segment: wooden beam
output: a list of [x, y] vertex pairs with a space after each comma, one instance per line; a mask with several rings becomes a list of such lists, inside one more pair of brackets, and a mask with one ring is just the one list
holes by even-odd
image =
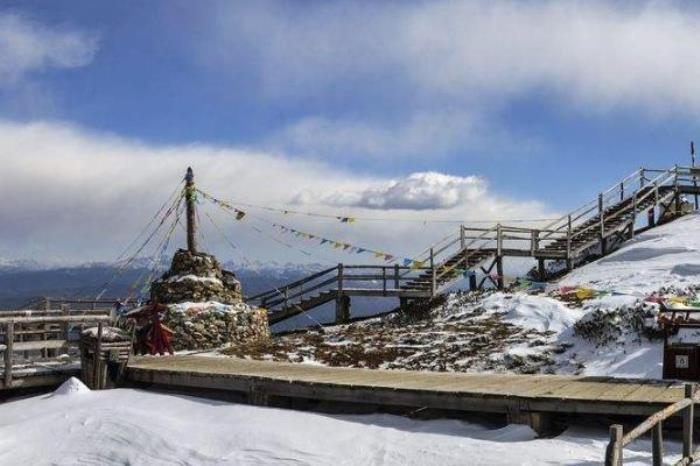
[[14, 323], [11, 322], [6, 324], [5, 341], [5, 345], [6, 347], [4, 355], [4, 388], [8, 388], [12, 386], [13, 351], [14, 339]]

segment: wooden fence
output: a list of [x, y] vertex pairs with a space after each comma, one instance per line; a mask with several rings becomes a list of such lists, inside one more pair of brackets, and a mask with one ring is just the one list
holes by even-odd
[[700, 458], [700, 448], [693, 450], [693, 437], [694, 405], [700, 398], [700, 393], [696, 393], [696, 384], [685, 384], [685, 398], [673, 404], [654, 414], [626, 434], [624, 434], [622, 425], [617, 424], [610, 426], [610, 440], [606, 451], [605, 466], [622, 466], [624, 447], [651, 430], [652, 446], [652, 465], [659, 466], [663, 464], [664, 449], [663, 440], [663, 421], [682, 412], [683, 420], [683, 439], [682, 458], [675, 463], [676, 466], [689, 465]]
[[20, 361], [23, 366], [32, 365], [50, 367], [50, 363], [61, 363], [56, 357], [60, 354], [77, 354], [78, 338], [71, 338], [71, 328], [76, 325], [82, 327], [111, 322], [111, 317], [108, 310], [72, 311], [65, 307], [61, 310], [21, 311], [8, 311], [0, 313], [0, 350], [4, 355], [3, 388], [12, 388], [15, 371], [15, 363]]

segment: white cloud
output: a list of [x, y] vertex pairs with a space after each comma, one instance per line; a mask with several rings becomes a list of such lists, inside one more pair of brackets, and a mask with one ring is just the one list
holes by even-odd
[[[187, 165], [193, 166], [198, 184], [205, 190], [224, 199], [270, 206], [288, 206], [296, 200], [305, 200], [304, 210], [328, 213], [377, 216], [377, 208], [387, 209], [381, 215], [392, 218], [397, 208], [402, 219], [450, 218], [456, 219], [537, 218], [551, 215], [541, 203], [503, 198], [490, 191], [484, 179], [473, 177], [453, 177], [437, 173], [419, 174], [395, 181], [379, 177], [363, 176], [322, 163], [252, 150], [198, 144], [174, 146], [157, 146], [103, 134], [92, 133], [76, 127], [44, 122], [22, 124], [0, 121], [0, 162], [3, 167], [3, 180], [0, 184], [0, 214], [3, 224], [0, 235], [0, 259], [34, 259], [40, 262], [68, 262], [113, 259], [145, 224], [182, 178]], [[252, 208], [247, 222], [238, 223], [205, 206], [249, 259], [287, 261], [316, 260], [320, 257], [336, 262], [347, 257], [292, 238], [280, 238], [316, 254], [310, 258], [274, 243], [249, 227], [256, 225], [268, 234], [276, 235], [268, 222], [253, 217], [265, 218], [329, 237], [404, 255], [415, 253], [457, 227], [450, 224], [423, 224], [419, 222], [359, 222], [351, 226], [302, 216], [281, 216]], [[206, 217], [201, 215], [206, 249], [230, 258], [232, 253]], [[183, 245], [181, 235], [174, 244]]]
[[258, 70], [265, 90], [276, 98], [306, 99], [324, 92], [332, 95], [344, 90], [348, 94], [382, 95], [377, 89], [408, 88], [412, 94], [404, 93], [412, 108], [443, 104], [451, 98], [454, 105], [474, 105], [481, 109], [536, 90], [557, 95], [562, 101], [593, 111], [621, 108], [643, 109], [647, 115], [669, 115], [681, 111], [694, 116], [700, 113], [700, 66], [695, 45], [700, 43], [700, 11], [691, 4], [671, 2], [560, 2], [470, 1], [445, 0], [430, 2], [384, 2], [313, 4], [288, 9], [273, 2], [244, 6], [227, 4], [216, 16], [212, 39], [219, 47], [206, 43], [206, 59], [215, 66], [228, 65], [231, 72], [239, 71], [238, 55], [230, 53], [230, 48], [240, 42], [251, 48], [246, 58]]
[[[455, 208], [476, 201], [484, 201], [486, 197], [491, 195], [487, 190], [487, 184], [484, 178], [474, 176], [462, 177], [433, 172], [413, 173], [402, 179], [385, 182], [379, 185], [370, 186], [360, 191], [336, 191], [323, 198], [323, 202], [331, 205], [353, 207], [361, 207], [370, 209], [433, 210], [439, 210]], [[297, 202], [303, 203], [305, 199], [309, 199], [313, 196], [304, 195], [297, 197]]]
[[16, 14], [0, 13], [0, 85], [10, 85], [22, 80], [25, 76], [51, 68], [73, 68], [85, 66], [92, 61], [97, 49], [97, 38], [93, 35], [81, 31], [63, 28], [52, 27], [38, 23]]
[[[408, 156], [424, 156], [428, 154], [441, 154], [460, 144], [470, 144], [474, 146], [481, 142], [486, 143], [486, 134], [494, 135], [495, 130], [480, 127], [467, 112], [436, 112], [409, 115], [408, 120], [388, 125], [384, 122], [332, 119], [317, 117], [305, 118], [288, 126], [270, 138], [270, 143], [275, 147], [283, 148], [293, 153], [310, 154], [337, 154], [346, 158], [359, 155], [391, 160], [396, 158]], [[491, 145], [503, 144], [503, 141]]]

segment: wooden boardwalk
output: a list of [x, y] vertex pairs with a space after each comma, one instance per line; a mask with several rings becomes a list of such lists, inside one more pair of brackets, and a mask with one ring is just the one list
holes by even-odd
[[301, 398], [305, 399], [478, 412], [515, 413], [519, 412], [630, 415], [649, 415], [685, 396], [682, 384], [668, 381], [629, 380], [600, 377], [586, 377], [543, 375], [510, 375], [443, 373], [342, 368], [332, 368], [312, 365], [246, 360], [225, 357], [172, 356], [132, 358], [127, 370], [127, 379], [133, 382], [158, 385], [170, 388], [185, 388], [192, 392], [198, 389], [213, 389], [237, 392], [249, 395], [251, 401], [264, 404], [268, 397]]

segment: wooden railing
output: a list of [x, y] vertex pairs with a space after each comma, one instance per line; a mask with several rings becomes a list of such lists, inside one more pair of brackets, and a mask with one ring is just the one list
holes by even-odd
[[302, 279], [247, 298], [246, 302], [256, 304], [266, 308], [287, 308], [328, 290], [336, 291], [339, 295], [348, 290], [357, 290], [351, 284], [360, 283], [371, 284], [363, 289], [380, 291], [384, 293], [400, 291], [402, 286], [414, 280], [422, 273], [429, 272], [431, 276], [431, 292], [435, 293], [437, 288], [435, 278], [434, 267], [427, 266], [417, 267], [395, 265], [352, 265], [338, 264], [337, 266], [320, 271]]
[[[249, 297], [247, 301], [264, 307], [289, 306], [304, 300], [316, 293], [331, 289], [341, 292], [346, 282], [355, 281], [381, 282], [382, 290], [397, 290], [417, 277], [416, 272], [430, 271], [431, 277], [430, 291], [433, 295], [460, 275], [461, 271], [473, 268], [488, 257], [508, 255], [566, 259], [568, 267], [571, 260], [593, 243], [600, 241], [619, 229], [631, 227], [632, 235], [640, 205], [651, 198], [657, 206], [667, 195], [675, 193], [663, 187], [677, 187], [682, 184], [697, 184], [700, 169], [676, 167], [666, 170], [657, 170], [641, 168], [599, 194], [596, 198], [541, 228], [533, 227], [517, 227], [498, 224], [488, 228], [469, 227], [461, 225], [458, 234], [450, 235], [416, 256], [415, 260], [426, 266], [417, 267], [394, 265], [390, 266], [340, 265], [323, 270], [295, 282]], [[582, 241], [592, 231], [598, 233], [596, 240]], [[353, 275], [350, 271], [365, 269], [365, 273]], [[448, 264], [448, 260], [455, 257], [459, 259]], [[624, 222], [614, 221], [624, 216]], [[547, 250], [556, 241], [557, 246]], [[609, 226], [615, 222], [615, 229]]]
[[651, 432], [652, 444], [652, 465], [657, 466], [662, 465], [664, 456], [663, 433], [663, 421], [682, 412], [683, 419], [682, 442], [682, 458], [675, 463], [675, 465], [689, 465], [700, 458], [700, 448], [693, 450], [693, 438], [694, 406], [700, 399], [700, 393], [697, 393], [695, 384], [686, 384], [684, 388], [684, 399], [677, 402], [659, 411], [625, 434], [622, 425], [617, 424], [610, 426], [610, 440], [606, 450], [605, 461], [605, 466], [621, 466], [623, 462], [624, 447], [648, 432]]
[[17, 359], [17, 352], [23, 355], [22, 364], [42, 364], [53, 361], [59, 351], [66, 353], [74, 352], [78, 344], [78, 338], [71, 338], [71, 327], [75, 325], [95, 325], [99, 323], [107, 323], [112, 321], [108, 311], [72, 311], [65, 307], [61, 310], [17, 311], [8, 311], [0, 313], [0, 349], [4, 354], [3, 388], [12, 388], [14, 364]]

